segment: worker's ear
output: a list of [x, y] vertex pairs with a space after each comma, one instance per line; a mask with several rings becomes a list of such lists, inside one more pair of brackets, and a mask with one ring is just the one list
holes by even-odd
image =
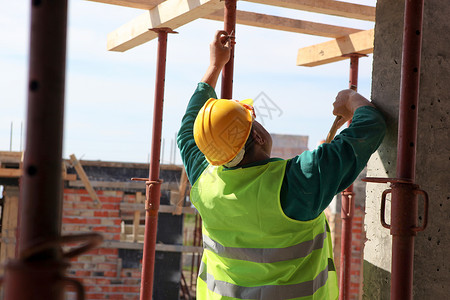
[[265, 140], [261, 134], [260, 135], [256, 129], [252, 129], [252, 134], [251, 132], [254, 142], [260, 145], [264, 145], [266, 141]]

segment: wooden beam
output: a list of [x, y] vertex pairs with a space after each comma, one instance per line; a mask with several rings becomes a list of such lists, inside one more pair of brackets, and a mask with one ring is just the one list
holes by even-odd
[[[140, 210], [136, 210], [134, 211], [133, 228], [133, 240], [134, 242], [138, 241], [138, 234], [139, 230], [140, 220], [141, 211]], [[143, 200], [142, 193], [143, 192], [136, 192], [136, 204], [140, 204], [144, 202]]]
[[70, 160], [76, 171], [93, 201], [94, 205], [99, 205], [100, 203], [99, 199], [88, 178], [84, 170], [74, 154], [70, 154]]
[[[120, 162], [98, 161], [83, 160], [79, 160], [80, 164], [84, 166], [108, 167], [123, 168], [131, 168], [144, 169], [148, 170], [149, 164], [147, 163], [134, 163]], [[183, 167], [181, 165], [165, 164], [161, 164], [160, 167], [161, 170], [168, 170], [181, 171]]]
[[[123, 211], [145, 211], [145, 207], [143, 203], [138, 203], [140, 204], [134, 203], [127, 203], [125, 202], [120, 204], [120, 210]], [[159, 213], [174, 213], [176, 209], [176, 206], [172, 205], [160, 205]], [[182, 207], [181, 213], [185, 214], [198, 214], [197, 210], [193, 207]]]
[[184, 203], [186, 193], [186, 189], [188, 181], [187, 175], [185, 169], [183, 169], [181, 174], [179, 190], [177, 194], [176, 208], [173, 213], [175, 215], [180, 215], [182, 212], [182, 210]]
[[[0, 168], [0, 178], [18, 178], [22, 176], [22, 169], [4, 168]], [[64, 174], [63, 172], [62, 176], [63, 180], [72, 181], [76, 180], [76, 174]]]
[[[3, 204], [2, 229], [1, 238], [0, 257], [0, 261], [3, 263], [16, 258], [16, 238], [17, 230], [19, 198], [19, 186], [5, 186], [4, 192]], [[4, 268], [0, 268], [0, 275], [3, 275], [4, 271]]]
[[[115, 190], [145, 190], [146, 186], [144, 181], [130, 181], [128, 182], [102, 181], [90, 181], [91, 186], [94, 188], [117, 189]], [[178, 184], [175, 182], [163, 182], [161, 185], [161, 190], [178, 190]], [[84, 183], [78, 179], [77, 181], [69, 182], [69, 187], [84, 187]]]
[[164, 1], [166, 0], [89, 0], [87, 1], [116, 5], [123, 6], [131, 8], [144, 9], [148, 10], [153, 8]]
[[108, 34], [107, 41], [107, 49], [111, 51], [117, 51], [122, 52], [128, 50], [151, 40], [157, 37], [157, 33], [148, 29], [163, 27], [167, 27], [175, 29], [190, 22], [202, 17], [222, 8], [224, 4], [219, 0], [167, 0], [145, 13], [136, 18], [112, 32]]
[[[161, 244], [157, 243], [155, 247], [156, 247], [156, 251], [173, 252], [202, 253], [203, 249], [202, 247], [194, 246], [171, 245], [165, 244]], [[143, 243], [121, 242], [111, 240], [107, 240], [102, 243], [101, 247], [110, 248], [126, 249], [130, 249], [143, 250]]]
[[[237, 11], [236, 20], [238, 24], [251, 26], [285, 31], [297, 33], [314, 35], [318, 36], [335, 38], [347, 35], [361, 31], [360, 29], [349, 28], [300, 20], [281, 17], [244, 11]], [[203, 17], [203, 18], [212, 20], [221, 21], [223, 22], [223, 10], [219, 10], [209, 15]]]
[[0, 168], [0, 178], [18, 178], [22, 176], [22, 169], [16, 169], [4, 168]]
[[375, 21], [375, 7], [339, 1], [329, 0], [245, 0], [250, 2], [263, 4], [287, 8], [307, 11], [312, 12], [338, 16], [369, 21]]
[[346, 59], [349, 58], [342, 56], [353, 53], [368, 54], [373, 52], [374, 29], [362, 31], [330, 41], [299, 49], [297, 57], [297, 65], [300, 66], [310, 66], [309, 67], [321, 65]]

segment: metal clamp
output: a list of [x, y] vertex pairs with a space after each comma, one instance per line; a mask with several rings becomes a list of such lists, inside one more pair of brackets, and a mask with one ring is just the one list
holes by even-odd
[[391, 227], [391, 225], [386, 223], [385, 218], [385, 210], [386, 198], [387, 194], [391, 193], [392, 191], [392, 189], [388, 189], [384, 191], [383, 191], [381, 200], [380, 217], [381, 225], [385, 228], [390, 229]]
[[348, 206], [345, 211], [345, 209], [342, 205], [342, 209], [346, 216], [348, 218], [352, 216], [353, 216], [353, 210], [354, 192], [343, 191], [342, 193], [341, 191], [341, 195], [348, 198]]
[[164, 181], [161, 179], [153, 180], [153, 181], [148, 178], [131, 178], [132, 181], [145, 181], [146, 185], [146, 193], [145, 210], [148, 211], [153, 209], [153, 206], [149, 198], [150, 191], [149, 190], [153, 185], [162, 184]]
[[[416, 195], [422, 195], [424, 203], [424, 217], [421, 226], [411, 228], [412, 231], [417, 232], [424, 231], [427, 225], [428, 221], [428, 216], [429, 198], [427, 192], [419, 188], [419, 186], [413, 183], [412, 179], [396, 178], [388, 178], [370, 177], [366, 177], [361, 180], [365, 182], [380, 183], [391, 183], [391, 187], [395, 188], [395, 184], [405, 184], [411, 186], [412, 191]], [[385, 214], [386, 198], [387, 194], [392, 193], [392, 188], [383, 191], [381, 201], [380, 215], [380, 219], [381, 223], [384, 228], [391, 229], [391, 225], [386, 223], [385, 218]]]
[[424, 206], [424, 217], [422, 222], [422, 226], [418, 227], [413, 227], [412, 230], [416, 232], [424, 231], [427, 226], [428, 220], [428, 216], [429, 198], [427, 192], [421, 189], [418, 189], [418, 188], [414, 190], [414, 193], [417, 195], [421, 195], [423, 196]]

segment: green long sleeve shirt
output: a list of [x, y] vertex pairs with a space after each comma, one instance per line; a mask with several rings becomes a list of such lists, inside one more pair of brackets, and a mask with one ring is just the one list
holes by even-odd
[[[288, 160], [280, 194], [281, 205], [284, 212], [288, 217], [298, 220], [305, 221], [315, 219], [329, 204], [335, 195], [351, 185], [365, 166], [370, 157], [376, 150], [383, 140], [386, 129], [385, 121], [378, 110], [370, 106], [365, 106], [357, 109], [354, 114], [351, 125], [334, 138], [331, 143], [320, 145], [317, 149], [305, 152]], [[200, 82], [189, 103], [177, 137], [177, 142], [190, 183], [194, 184], [208, 165], [207, 160], [196, 145], [193, 134], [193, 127], [196, 116], [203, 105], [209, 98], [218, 98], [214, 90], [208, 83]], [[261, 165], [281, 158], [273, 158], [266, 160], [242, 166], [240, 168], [249, 168], [256, 165]]]

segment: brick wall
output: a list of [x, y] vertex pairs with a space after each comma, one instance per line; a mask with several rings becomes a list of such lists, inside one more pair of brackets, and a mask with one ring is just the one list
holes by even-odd
[[[68, 272], [70, 276], [80, 280], [83, 284], [86, 292], [86, 299], [139, 299], [140, 281], [140, 268], [121, 268], [122, 264], [118, 249], [112, 248], [107, 248], [100, 246], [71, 260], [71, 266]], [[105, 240], [111, 240], [120, 241], [121, 223], [121, 218], [119, 214], [121, 201], [132, 202], [136, 201], [134, 195], [128, 195], [121, 191], [96, 191], [99, 198], [99, 204], [95, 205], [85, 189], [64, 189], [64, 197], [62, 226], [63, 234], [69, 234], [93, 232], [98, 232], [102, 234]], [[75, 299], [75, 292], [68, 292], [68, 299]]]
[[[361, 299], [362, 293], [362, 258], [365, 239], [364, 220], [365, 213], [363, 207], [356, 207], [355, 209], [352, 227], [352, 247], [350, 281], [350, 296], [349, 300], [356, 300]], [[330, 226], [333, 244], [333, 249], [336, 268], [339, 281], [340, 269], [341, 241], [341, 228], [342, 224], [340, 212], [336, 214], [331, 213], [331, 211], [327, 209], [325, 212], [327, 216]]]

